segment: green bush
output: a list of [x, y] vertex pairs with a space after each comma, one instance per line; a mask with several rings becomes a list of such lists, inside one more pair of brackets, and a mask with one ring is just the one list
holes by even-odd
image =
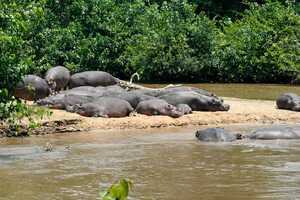
[[235, 22], [228, 26], [224, 27], [224, 32], [220, 33], [217, 39], [217, 45], [214, 54], [216, 60], [214, 67], [217, 72], [216, 78], [218, 81], [231, 82], [289, 82], [295, 78], [300, 72], [300, 47], [299, 43], [300, 35], [300, 18], [291, 7], [285, 7], [277, 2], [270, 3], [260, 6], [253, 4], [250, 10], [246, 12], [244, 18]]
[[185, 1], [173, 1], [168, 4], [165, 3], [160, 7], [156, 4], [148, 6], [144, 14], [137, 17], [137, 25], [140, 32], [132, 36], [123, 57], [127, 64], [127, 70], [130, 75], [136, 71], [141, 73], [144, 81], [188, 81], [207, 81], [210, 75], [209, 70], [211, 62], [211, 54], [213, 47], [213, 40], [216, 32], [213, 22], [203, 15], [196, 15], [194, 12], [194, 7]]
[[[13, 0], [0, 2], [0, 36], [1, 46], [0, 59], [1, 63], [0, 74], [1, 89], [6, 89], [9, 93], [7, 97], [1, 96], [3, 102], [10, 98], [12, 89], [24, 74], [29, 73], [43, 75], [48, 68], [57, 65], [65, 65], [74, 72], [89, 70], [101, 70], [109, 72], [122, 79], [127, 79], [132, 74], [137, 71], [143, 74], [143, 81], [177, 81], [200, 82], [216, 81], [237, 82], [288, 82], [296, 78], [299, 68], [299, 16], [294, 12], [298, 4], [288, 6], [277, 2], [253, 6], [245, 13], [240, 13], [244, 8], [239, 0], [234, 1], [232, 5], [228, 5], [226, 0], [218, 1], [212, 0], [203, 2], [196, 0], [185, 1], [175, 0], [165, 1], [155, 0], [151, 1], [139, 0], [130, 1], [120, 0], [66, 0], [62, 1], [54, 0]], [[223, 27], [217, 27], [214, 20], [208, 19], [218, 15], [227, 19], [222, 21]], [[234, 21], [235, 16], [243, 17], [239, 20]]]

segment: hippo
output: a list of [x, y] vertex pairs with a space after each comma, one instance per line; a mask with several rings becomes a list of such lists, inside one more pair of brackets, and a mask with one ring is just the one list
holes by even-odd
[[122, 99], [130, 103], [133, 108], [135, 109], [140, 102], [147, 100], [156, 99], [155, 97], [150, 96], [141, 94], [137, 94], [128, 92], [118, 93], [109, 92], [105, 92], [104, 95], [105, 96], [117, 98]]
[[177, 107], [177, 109], [181, 112], [186, 115], [187, 114], [191, 114], [192, 112], [192, 110], [190, 106], [186, 104], [179, 104], [175, 106]]
[[70, 71], [66, 68], [62, 66], [57, 66], [52, 68], [51, 68], [46, 72], [45, 79], [50, 87], [51, 94], [52, 93], [56, 92], [54, 91], [59, 91], [65, 88], [68, 84], [71, 76], [70, 75]]
[[130, 104], [126, 101], [121, 99], [108, 97], [101, 97], [95, 101], [88, 103], [82, 104], [78, 104], [74, 106], [74, 112], [75, 112], [83, 116], [90, 117], [125, 117], [129, 115], [133, 110], [133, 109]]
[[145, 95], [149, 96], [156, 97], [160, 96], [161, 90], [145, 89], [136, 89], [138, 90], [133, 90], [129, 91], [129, 93], [139, 95]]
[[94, 101], [98, 98], [100, 98], [96, 95], [90, 95], [92, 94], [86, 95], [80, 95], [80, 93], [76, 94], [72, 94], [58, 93], [60, 94], [53, 95], [43, 99], [41, 99], [37, 101], [37, 105], [44, 106], [55, 109], [65, 109], [68, 107], [73, 106], [77, 104], [81, 104], [90, 102]]
[[99, 89], [102, 90], [106, 91], [107, 92], [122, 93], [126, 92], [127, 91], [118, 85], [111, 85], [109, 86], [103, 87], [100, 89], [99, 85], [98, 87], [96, 87], [99, 91]]
[[194, 92], [202, 95], [214, 97], [218, 97], [215, 94], [205, 90], [194, 87], [184, 86], [178, 86], [174, 87], [171, 87], [164, 89], [160, 91], [159, 96], [161, 96], [172, 93], [179, 92]]
[[14, 96], [25, 100], [34, 101], [44, 98], [48, 96], [50, 91], [49, 87], [46, 81], [46, 80], [43, 79], [35, 75], [26, 75], [17, 85], [14, 91]]
[[100, 71], [87, 71], [83, 72], [77, 73], [71, 76], [69, 83], [69, 87], [72, 88], [82, 86], [95, 86], [93, 87], [101, 86], [105, 86], [114, 85], [119, 83], [119, 79], [118, 79], [114, 77], [110, 74], [106, 72]]
[[296, 95], [298, 94], [290, 93], [283, 93], [285, 94], [281, 94], [277, 99], [276, 102], [278, 109], [285, 109], [295, 111], [300, 111], [300, 96]]
[[202, 95], [198, 93], [191, 91], [187, 91], [189, 92], [176, 92], [167, 94], [159, 97], [161, 99], [162, 99], [175, 106], [179, 104], [185, 104], [189, 105], [192, 109], [194, 111], [228, 111], [230, 107], [228, 104], [224, 104], [219, 98], [214, 98], [216, 97]]
[[223, 128], [209, 128], [202, 130], [198, 130], [195, 135], [200, 141], [209, 142], [230, 142], [234, 141], [238, 139], [241, 139], [241, 135], [239, 134], [232, 134], [228, 132]]
[[88, 86], [78, 86], [80, 87], [76, 87], [69, 90], [63, 92], [69, 93], [67, 92], [71, 92], [71, 93], [76, 91], [77, 93], [77, 91], [80, 92], [78, 91], [82, 92], [86, 92], [97, 93], [100, 91], [96, 88], [98, 87]]
[[[175, 86], [173, 87], [164, 88], [158, 89], [139, 89], [130, 91], [130, 92], [135, 93], [142, 94], [150, 96], [157, 97], [172, 93], [179, 92], [194, 92], [202, 95], [215, 97], [218, 98], [215, 94], [212, 93], [205, 90], [193, 87], [183, 86]], [[223, 101], [222, 99], [219, 100]]]
[[274, 140], [272, 139], [300, 139], [300, 126], [291, 127], [287, 126], [285, 127], [278, 127], [264, 128], [256, 130], [249, 135], [248, 137], [251, 139]]
[[136, 108], [136, 112], [141, 114], [150, 115], [164, 115], [169, 116], [175, 118], [177, 118], [183, 115], [183, 113], [179, 111], [178, 111], [176, 107], [170, 104], [163, 100], [159, 99], [153, 99], [149, 100], [143, 101], [138, 104]]

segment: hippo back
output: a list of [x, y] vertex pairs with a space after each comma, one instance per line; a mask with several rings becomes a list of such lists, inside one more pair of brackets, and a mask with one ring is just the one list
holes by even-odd
[[161, 99], [165, 100], [169, 103], [176, 106], [176, 105], [181, 104], [186, 104], [190, 106], [191, 107], [193, 111], [228, 111], [229, 109], [229, 105], [224, 104], [219, 98], [217, 98], [210, 96], [202, 95], [198, 93], [191, 91], [187, 92], [176, 92], [167, 94], [159, 97]]
[[44, 98], [48, 96], [50, 91], [47, 82], [43, 79], [37, 76], [33, 75], [26, 75], [17, 85], [14, 91], [14, 95], [18, 98], [19, 98], [31, 101], [40, 99]]
[[179, 92], [193, 92], [203, 95], [208, 96], [212, 96], [216, 97], [216, 95], [208, 91], [198, 88], [186, 86], [178, 86], [176, 87], [171, 87], [164, 89], [160, 91], [159, 96], [161, 96], [172, 93]]
[[231, 142], [236, 140], [237, 139], [235, 135], [229, 133], [222, 128], [207, 128], [209, 129], [199, 130], [196, 132], [196, 136], [200, 141], [211, 142]]
[[273, 127], [269, 128], [264, 128], [256, 130], [249, 135], [249, 138], [252, 139], [272, 140], [275, 139], [300, 139], [300, 127]]
[[70, 78], [70, 71], [66, 68], [62, 66], [55, 66], [57, 67], [50, 68], [47, 72], [45, 76], [46, 81], [53, 90], [58, 91], [64, 88], [68, 85]]
[[84, 72], [77, 73], [73, 75], [72, 75], [69, 83], [69, 87], [72, 88], [82, 86], [95, 86], [93, 87], [102, 86], [107, 86], [116, 84], [120, 81], [118, 79], [114, 77], [110, 74], [106, 72], [100, 71], [86, 71]]

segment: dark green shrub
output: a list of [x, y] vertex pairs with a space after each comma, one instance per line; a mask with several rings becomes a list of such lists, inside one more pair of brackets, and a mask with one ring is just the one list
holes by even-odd
[[215, 71], [218, 71], [217, 80], [227, 82], [289, 82], [296, 77], [300, 70], [300, 47], [299, 43], [300, 33], [300, 18], [291, 7], [286, 7], [276, 2], [267, 4], [260, 6], [252, 5], [250, 10], [246, 14], [243, 19], [239, 20], [232, 24], [224, 28], [224, 32], [219, 34], [215, 55], [218, 60], [215, 64]]
[[168, 4], [164, 4], [160, 7], [157, 5], [150, 5], [145, 11], [144, 15], [139, 16], [137, 20], [137, 25], [141, 33], [136, 34], [132, 37], [124, 55], [127, 65], [127, 70], [130, 74], [136, 71], [142, 74], [143, 80], [152, 81], [203, 81], [208, 79], [209, 74], [209, 70], [214, 34], [215, 36], [215, 28], [213, 23], [208, 18], [203, 15], [199, 16], [195, 15], [193, 6], [184, 1], [173, 1]]

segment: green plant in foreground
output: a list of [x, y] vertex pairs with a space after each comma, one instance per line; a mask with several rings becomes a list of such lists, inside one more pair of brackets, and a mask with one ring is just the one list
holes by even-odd
[[118, 183], [114, 184], [108, 189], [105, 191], [100, 193], [101, 199], [104, 200], [127, 200], [128, 195], [130, 190], [132, 187], [132, 182], [128, 180], [124, 179], [120, 179]]
[[19, 136], [21, 132], [25, 129], [26, 130], [26, 134], [30, 133], [31, 130], [38, 127], [39, 125], [38, 120], [40, 120], [44, 118], [45, 117], [49, 117], [52, 113], [50, 110], [40, 107], [28, 105], [25, 103], [19, 100], [14, 98], [13, 96], [9, 96], [7, 91], [5, 90], [0, 90], [0, 97], [6, 98], [8, 100], [4, 101], [0, 101], [0, 122], [3, 122], [8, 126], [9, 130], [9, 135], [12, 136]]

